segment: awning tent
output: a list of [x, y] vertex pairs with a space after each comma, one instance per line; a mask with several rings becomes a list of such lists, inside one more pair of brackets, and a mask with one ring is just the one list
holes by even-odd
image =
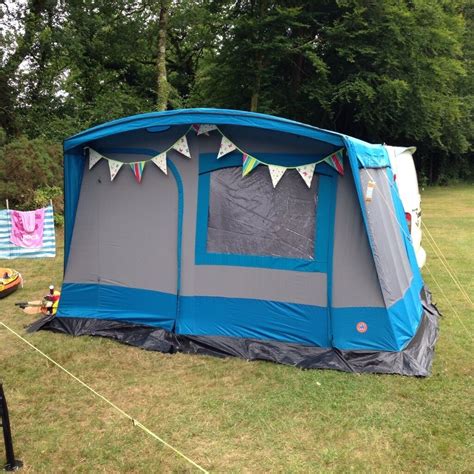
[[273, 116], [233, 110], [193, 109], [138, 115], [103, 124], [65, 140], [65, 269], [61, 300], [57, 316], [42, 327], [75, 335], [90, 334], [110, 337], [144, 348], [168, 352], [181, 351], [269, 360], [309, 368], [333, 368], [343, 370], [422, 375], [429, 374], [437, 331], [438, 314], [425, 290], [385, 148], [339, 134]]

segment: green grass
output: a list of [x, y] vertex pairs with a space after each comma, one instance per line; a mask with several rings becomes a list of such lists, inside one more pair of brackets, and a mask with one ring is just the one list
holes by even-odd
[[[421, 379], [395, 376], [363, 375], [318, 370], [304, 371], [276, 364], [181, 354], [169, 355], [144, 351], [105, 339], [86, 337], [77, 338], [45, 332], [26, 336], [30, 341], [87, 383], [208, 470], [219, 472], [245, 472], [372, 471], [473, 472], [473, 362], [472, 352], [473, 314], [425, 240], [429, 269], [445, 292], [458, 316], [443, 298], [430, 275], [425, 271], [426, 279], [444, 315], [431, 378]], [[147, 435], [15, 337], [0, 328], [0, 370], [9, 402], [17, 456], [25, 462], [25, 472], [187, 472], [194, 468]], [[474, 190], [472, 186], [427, 189], [422, 195], [424, 220], [464, 287], [473, 299]], [[17, 331], [34, 318], [14, 309], [14, 301], [39, 298], [53, 282], [58, 288], [61, 282], [62, 252], [60, 248], [60, 255], [55, 259], [2, 262], [21, 271], [25, 278], [25, 288], [0, 302], [0, 319]]]

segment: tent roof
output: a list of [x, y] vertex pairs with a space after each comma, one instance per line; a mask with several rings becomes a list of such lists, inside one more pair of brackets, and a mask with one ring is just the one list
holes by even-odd
[[166, 126], [187, 125], [209, 123], [219, 125], [237, 125], [261, 128], [300, 135], [330, 143], [337, 146], [343, 146], [343, 136], [339, 133], [328, 131], [287, 119], [264, 114], [237, 110], [202, 108], [197, 109], [183, 109], [160, 112], [154, 112], [127, 117], [105, 123], [84, 131], [65, 140], [64, 144], [65, 150], [67, 150], [93, 140], [116, 134], [139, 129], [160, 126]]
[[183, 109], [134, 115], [105, 123], [88, 129], [65, 140], [63, 149], [67, 151], [92, 141], [124, 132], [155, 127], [160, 127], [164, 130], [172, 126], [200, 124], [233, 125], [262, 128], [281, 132], [294, 134], [329, 143], [336, 146], [350, 146], [362, 166], [373, 167], [389, 166], [388, 156], [383, 146], [379, 145], [373, 145], [337, 132], [330, 131], [287, 119], [270, 115], [238, 110], [205, 108], [197, 108], [195, 109]]

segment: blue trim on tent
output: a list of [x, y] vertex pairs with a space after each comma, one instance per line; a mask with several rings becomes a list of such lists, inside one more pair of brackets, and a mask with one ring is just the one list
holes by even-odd
[[328, 319], [328, 339], [332, 347], [333, 345], [333, 328], [332, 305], [333, 281], [333, 264], [334, 242], [334, 236], [336, 213], [336, 206], [337, 188], [340, 177], [337, 174], [334, 178], [333, 191], [333, 197], [329, 203], [328, 208], [328, 215], [331, 216], [329, 220], [329, 225], [327, 237], [327, 297]]
[[420, 297], [420, 293], [424, 284], [421, 272], [418, 266], [415, 252], [405, 216], [405, 212], [395, 182], [391, 168], [386, 168], [386, 176], [390, 186], [392, 199], [397, 220], [408, 258], [413, 275], [413, 279], [402, 300], [389, 307], [388, 310], [397, 339], [398, 345], [402, 348], [406, 346], [417, 331], [422, 318], [423, 309]]
[[181, 288], [181, 276], [182, 236], [183, 220], [184, 198], [184, 191], [183, 182], [180, 174], [175, 164], [168, 158], [167, 161], [167, 166], [171, 171], [175, 179], [177, 187], [178, 195], [178, 217], [177, 240], [177, 291], [178, 296]]
[[398, 350], [404, 349], [416, 333], [422, 320], [423, 308], [420, 297], [421, 286], [414, 277], [410, 286], [406, 291], [403, 298], [392, 305], [387, 309], [392, 328], [396, 341]]
[[[333, 330], [333, 347], [342, 350], [372, 350], [395, 351], [399, 350], [396, 340], [393, 333], [391, 324], [387, 309], [382, 307], [377, 308], [373, 307], [345, 307], [343, 308], [332, 308]], [[365, 323], [367, 330], [360, 333], [357, 329], [359, 323]]]
[[344, 141], [350, 142], [350, 146], [353, 152], [357, 157], [360, 167], [367, 168], [381, 168], [390, 166], [390, 162], [388, 153], [384, 146], [379, 144], [371, 144], [355, 138], [346, 136]]
[[129, 147], [117, 147], [107, 146], [105, 147], [95, 147], [94, 149], [98, 152], [104, 155], [109, 154], [124, 154], [143, 155], [152, 157], [158, 155], [160, 152], [154, 149], [149, 148]]
[[[180, 317], [176, 321], [176, 295], [156, 291], [100, 284], [64, 283], [57, 317], [76, 317], [111, 320], [162, 328], [173, 332], [174, 325], [176, 334], [226, 336], [264, 340], [273, 340], [325, 347], [332, 347], [331, 342], [328, 338], [328, 312], [326, 307], [264, 300], [213, 296], [180, 296]], [[361, 307], [333, 308], [334, 330], [334, 347], [343, 350], [373, 350], [400, 351], [413, 336], [403, 323], [408, 295], [393, 306], [393, 313], [401, 315], [400, 321], [404, 333], [396, 337], [393, 330], [391, 316], [386, 308]], [[361, 322], [367, 323], [367, 332], [359, 333], [356, 326]]]
[[176, 334], [197, 335], [225, 336], [263, 340], [272, 340], [324, 347], [328, 347], [329, 343], [327, 339], [327, 308], [309, 305], [253, 299], [239, 298], [231, 298], [216, 296], [188, 296], [182, 297], [181, 306], [181, 316], [177, 323]]
[[210, 172], [199, 175], [195, 246], [195, 265], [221, 265], [254, 267], [307, 272], [327, 272], [328, 262], [328, 246], [330, 230], [334, 225], [334, 209], [331, 205], [336, 199], [337, 180], [335, 171], [332, 176], [320, 175], [316, 216], [315, 242], [314, 246], [315, 256], [314, 260], [269, 256], [211, 253], [207, 251], [207, 240], [210, 191]]
[[67, 265], [73, 233], [76, 215], [77, 207], [79, 199], [85, 163], [85, 159], [82, 153], [70, 151], [64, 154], [64, 214], [65, 228], [64, 237], [65, 241], [64, 250], [64, 258], [63, 267], [65, 271]]
[[[390, 308], [358, 307], [332, 308], [333, 330], [333, 342], [328, 338], [330, 321], [326, 307], [253, 299], [212, 296], [180, 296], [180, 314], [177, 320], [177, 295], [150, 290], [92, 283], [64, 283], [57, 317], [79, 317], [120, 321], [161, 328], [181, 334], [196, 335], [216, 335], [300, 343], [325, 347], [335, 347], [342, 350], [369, 350], [400, 351], [409, 343], [419, 326], [419, 313], [413, 313], [413, 291], [407, 290], [405, 296]], [[366, 332], [358, 332], [357, 325], [362, 322], [368, 326]], [[412, 315], [411, 324], [407, 327], [407, 314]], [[413, 290], [418, 285], [412, 284]]]
[[112, 320], [163, 328], [169, 331], [173, 329], [176, 316], [176, 295], [149, 290], [102, 284], [76, 283], [63, 283], [57, 317], [80, 317]]
[[[327, 336], [327, 308], [309, 305], [253, 299], [206, 296], [180, 296], [180, 317], [176, 322], [175, 333], [180, 334], [226, 336], [267, 340], [273, 340], [325, 347], [329, 347]], [[155, 291], [109, 285], [88, 283], [64, 283], [57, 317], [74, 317], [120, 321], [147, 326], [160, 327], [172, 332], [175, 325], [176, 303], [176, 295]]]
[[176, 317], [175, 321], [177, 321], [179, 317], [180, 307], [181, 274], [182, 266], [182, 236], [183, 222], [184, 200], [184, 188], [182, 179], [177, 167], [168, 157], [167, 160], [167, 165], [174, 177], [177, 186], [178, 196], [178, 216], [177, 239], [177, 292], [176, 296], [177, 300], [176, 309]]
[[343, 146], [343, 138], [340, 134], [283, 118], [274, 116], [238, 110], [200, 108], [202, 109], [184, 109], [135, 115], [116, 120], [91, 128], [65, 140], [64, 145], [65, 151], [95, 140], [116, 134], [145, 128], [183, 125], [202, 124], [209, 123], [219, 125], [235, 125], [261, 128], [299, 135], [333, 144], [337, 146]]

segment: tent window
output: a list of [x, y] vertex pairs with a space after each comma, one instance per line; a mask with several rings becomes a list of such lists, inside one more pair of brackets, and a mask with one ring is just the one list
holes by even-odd
[[319, 177], [315, 174], [309, 190], [296, 170], [288, 170], [274, 190], [267, 166], [260, 166], [243, 178], [241, 166], [216, 170], [210, 173], [208, 218], [206, 252], [217, 254], [276, 257], [285, 257], [295, 259], [314, 260], [315, 250], [315, 234], [318, 198]]

